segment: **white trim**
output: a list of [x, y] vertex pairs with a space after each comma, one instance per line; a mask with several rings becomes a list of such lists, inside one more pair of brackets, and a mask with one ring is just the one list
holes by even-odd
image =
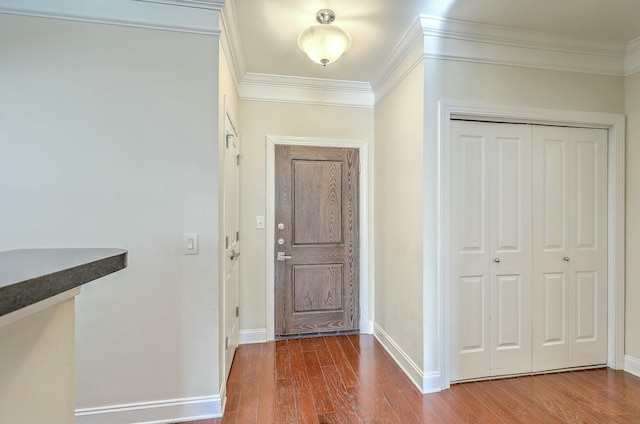
[[319, 105], [339, 106], [365, 108], [373, 108], [374, 94], [370, 84], [365, 82], [336, 80], [252, 73], [246, 73], [240, 82], [238, 89], [240, 100], [267, 101]]
[[614, 42], [521, 30], [512, 28], [446, 19], [433, 16], [421, 15], [420, 20], [424, 36], [424, 57], [505, 65], [619, 76], [625, 76], [624, 61], [628, 44], [621, 42]]
[[625, 60], [625, 73], [627, 77], [637, 72], [640, 72], [640, 37], [635, 39], [628, 43], [627, 54]]
[[400, 84], [413, 69], [417, 65], [422, 62], [424, 38], [419, 18], [411, 25], [383, 64], [381, 73], [375, 80], [373, 85], [375, 93], [375, 104], [380, 103], [396, 86]]
[[267, 341], [267, 332], [266, 328], [262, 328], [258, 329], [250, 329], [240, 330], [239, 339], [239, 344], [246, 344], [263, 343]]
[[224, 416], [224, 412], [226, 407], [227, 400], [228, 400], [226, 391], [227, 389], [227, 382], [223, 379], [221, 379], [221, 383], [219, 389], [220, 396], [221, 402], [220, 411], [221, 409], [221, 415]]
[[624, 371], [629, 373], [638, 377], [640, 377], [640, 359], [634, 357], [630, 355], [625, 355], [624, 360]]
[[374, 322], [375, 321], [371, 320], [366, 323], [366, 326], [363, 326], [363, 324], [361, 321], [361, 325], [360, 332], [362, 334], [374, 334]]
[[101, 424], [124, 423], [141, 423], [149, 424], [172, 423], [179, 421], [190, 421], [222, 417], [222, 404], [220, 395], [175, 399], [125, 404], [88, 408], [80, 408], [75, 410], [76, 424]]
[[418, 389], [423, 394], [440, 391], [440, 382], [441, 378], [439, 372], [433, 372], [425, 374], [420, 368], [386, 332], [376, 322], [374, 325], [374, 336]]
[[81, 291], [81, 287], [76, 287], [27, 306], [2, 316], [0, 316], [0, 328], [20, 320], [28, 316], [39, 312], [56, 305], [62, 303], [79, 295]]
[[367, 140], [312, 138], [301, 137], [267, 136], [266, 137], [266, 242], [265, 250], [266, 272], [266, 318], [266, 335], [267, 341], [275, 340], [275, 266], [274, 262], [275, 212], [275, 145], [291, 145], [321, 147], [358, 148], [361, 167], [359, 192], [360, 196], [360, 296], [359, 300], [360, 310], [360, 329], [369, 328], [373, 315], [373, 311], [369, 309], [369, 305], [373, 305], [373, 282], [369, 268], [373, 263], [371, 256], [369, 219], [371, 211], [369, 205], [369, 145]]
[[376, 103], [380, 102], [419, 62], [418, 54], [425, 58], [431, 58], [525, 67], [619, 76], [629, 75], [640, 70], [640, 38], [629, 43], [605, 41], [530, 31], [449, 19], [427, 15], [420, 15], [412, 24], [385, 61], [378, 76], [374, 80], [373, 85], [376, 95]]
[[107, 2], [100, 2], [92, 1], [80, 3], [76, 0], [3, 0], [0, 6], [0, 13], [56, 19], [123, 26], [211, 35], [220, 35], [219, 16], [224, 0], [111, 0]]
[[449, 306], [448, 273], [449, 264], [448, 227], [448, 205], [449, 187], [448, 177], [449, 151], [448, 146], [451, 117], [456, 115], [471, 116], [482, 119], [493, 120], [504, 120], [551, 124], [574, 125], [586, 127], [608, 128], [608, 237], [608, 366], [615, 369], [622, 369], [624, 365], [624, 331], [625, 239], [625, 115], [593, 112], [561, 110], [447, 101], [440, 101], [439, 106], [439, 188], [438, 208], [439, 214], [438, 254], [439, 328], [439, 368], [441, 372], [441, 389], [449, 389], [449, 330], [448, 326]]
[[164, 4], [174, 6], [197, 8], [212, 10], [216, 10], [220, 11], [224, 4], [225, 4], [225, 0], [131, 0], [142, 2]]
[[422, 394], [435, 393], [441, 391], [440, 385], [442, 378], [440, 372], [433, 372], [429, 373], [424, 373], [422, 381]]
[[235, 8], [233, 1], [227, 1], [221, 12], [221, 23], [222, 27], [220, 39], [222, 49], [229, 65], [230, 71], [236, 92], [237, 96], [239, 97], [238, 89], [240, 81], [243, 77], [245, 73], [245, 69], [242, 52]]

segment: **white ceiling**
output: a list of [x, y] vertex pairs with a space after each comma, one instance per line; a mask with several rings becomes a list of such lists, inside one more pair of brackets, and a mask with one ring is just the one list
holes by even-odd
[[[640, 37], [640, 0], [258, 0], [232, 0], [245, 72], [352, 81], [372, 81], [377, 78], [384, 62], [405, 33], [421, 13], [445, 18], [533, 31], [566, 35], [576, 37], [619, 42], [628, 42]], [[336, 24], [350, 32], [353, 40], [352, 47], [340, 60], [326, 67], [311, 62], [297, 47], [297, 37], [305, 28], [316, 24], [315, 13], [322, 8], [332, 8], [336, 14]]]

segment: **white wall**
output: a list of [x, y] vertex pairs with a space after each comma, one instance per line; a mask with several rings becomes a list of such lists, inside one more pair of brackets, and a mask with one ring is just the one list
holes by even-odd
[[[421, 64], [414, 68], [400, 84], [375, 106], [375, 142], [376, 156], [374, 170], [376, 184], [374, 197], [375, 215], [375, 333], [417, 383], [421, 383], [423, 367], [423, 307], [422, 242], [423, 144], [424, 72]], [[400, 350], [393, 350], [396, 344]]]
[[[244, 339], [257, 340], [266, 336], [265, 259], [265, 243], [266, 231], [256, 229], [256, 216], [266, 216], [266, 202], [265, 169], [266, 157], [265, 146], [266, 136], [284, 136], [350, 139], [373, 140], [373, 109], [310, 105], [240, 100], [240, 108], [242, 164], [241, 169], [241, 217], [240, 226], [241, 230], [242, 256], [241, 265], [240, 324]], [[373, 149], [369, 148], [369, 161], [373, 159]], [[370, 180], [369, 187], [374, 186]]]
[[[133, 403], [202, 397], [199, 404], [183, 410], [207, 413], [215, 409], [219, 389], [218, 342], [218, 37], [116, 26], [5, 15], [0, 15], [0, 40], [0, 61], [0, 250], [35, 247], [121, 247], [129, 250], [129, 268], [85, 286], [77, 301], [77, 408], [107, 407]], [[199, 256], [182, 255], [182, 233], [199, 232]], [[93, 422], [126, 421], [107, 414]], [[161, 419], [167, 410], [151, 408], [152, 418]]]
[[640, 169], [637, 165], [640, 161], [640, 73], [636, 73], [626, 78], [627, 142], [626, 146], [627, 170], [626, 237], [626, 322], [625, 353], [636, 359], [636, 373], [640, 373], [640, 307], [640, 264], [638, 260], [640, 256], [640, 188]]

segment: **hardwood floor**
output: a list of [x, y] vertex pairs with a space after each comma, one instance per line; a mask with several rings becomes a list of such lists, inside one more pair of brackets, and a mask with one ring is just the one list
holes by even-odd
[[623, 372], [604, 369], [540, 375], [452, 385], [451, 390], [422, 396], [377, 341], [367, 334], [281, 341], [273, 343], [239, 346], [229, 379], [226, 410], [224, 418], [191, 422], [187, 424], [207, 424], [364, 423], [476, 423], [527, 423], [640, 423], [640, 378]]

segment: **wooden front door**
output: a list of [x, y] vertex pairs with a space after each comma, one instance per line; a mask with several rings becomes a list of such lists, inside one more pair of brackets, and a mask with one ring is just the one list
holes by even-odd
[[292, 146], [275, 146], [275, 176], [276, 192], [275, 231], [275, 290], [276, 336], [312, 333], [358, 330], [359, 319], [359, 158], [357, 149]]

